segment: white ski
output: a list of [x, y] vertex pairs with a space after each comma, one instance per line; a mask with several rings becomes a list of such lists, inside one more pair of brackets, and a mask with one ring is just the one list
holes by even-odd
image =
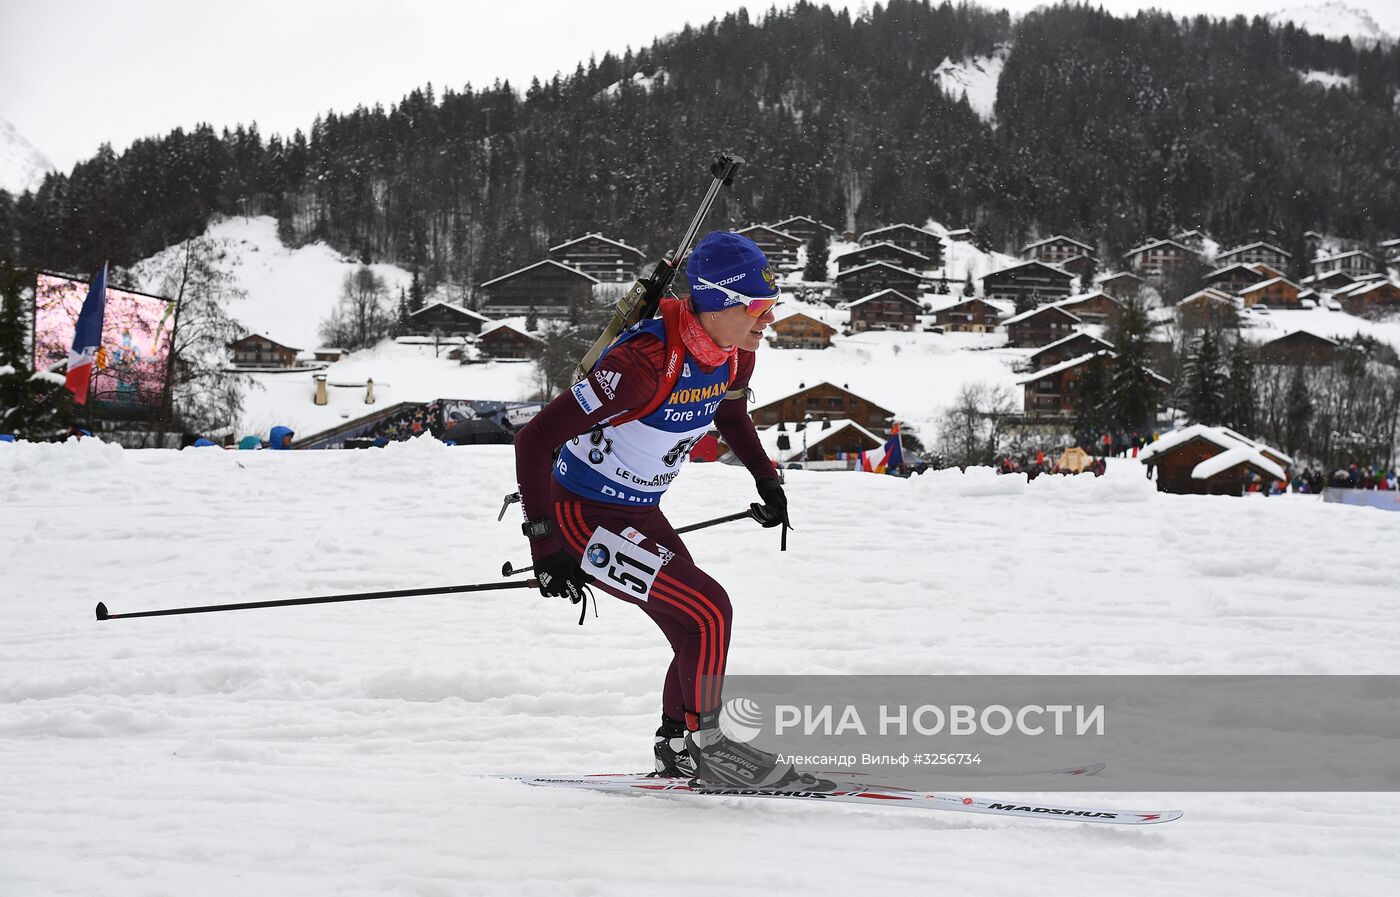
[[1123, 825], [1155, 824], [1172, 821], [1183, 816], [1182, 811], [1170, 810], [1147, 811], [1073, 807], [1009, 797], [996, 798], [976, 797], [948, 792], [919, 791], [893, 786], [851, 781], [834, 781], [830, 790], [749, 789], [711, 786], [688, 779], [656, 778], [641, 773], [579, 776], [501, 776], [533, 786], [637, 794], [663, 794], [679, 797], [745, 797], [858, 804], [866, 806], [950, 811], [989, 815]]

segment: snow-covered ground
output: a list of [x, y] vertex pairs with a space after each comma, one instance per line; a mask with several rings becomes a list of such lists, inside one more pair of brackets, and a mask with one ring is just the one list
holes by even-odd
[[11, 122], [0, 116], [0, 188], [16, 195], [38, 187], [47, 173], [55, 168], [52, 162], [15, 128]]
[[[228, 310], [250, 332], [262, 333], [277, 342], [306, 351], [322, 346], [318, 333], [320, 322], [331, 314], [342, 294], [344, 277], [359, 267], [358, 262], [319, 242], [293, 249], [284, 245], [278, 237], [276, 220], [268, 216], [228, 218], [210, 225], [204, 236], [227, 242], [228, 256], [221, 264], [232, 273], [247, 296]], [[179, 258], [185, 244], [179, 243], [132, 267], [134, 274], [145, 276], [136, 288], [148, 291], [159, 291], [160, 284], [154, 273], [164, 268], [166, 258]], [[412, 274], [393, 265], [373, 264], [369, 267], [385, 281], [392, 302], [396, 302], [400, 288], [407, 288]]]
[[[116, 611], [497, 579], [500, 562], [527, 557], [516, 523], [494, 521], [501, 495], [515, 487], [509, 448], [448, 448], [427, 439], [368, 452], [125, 451], [89, 440], [72, 445], [0, 445], [0, 858], [6, 897], [127, 894], [294, 895], [915, 893], [1036, 893], [1387, 894], [1400, 878], [1400, 796], [1335, 794], [1074, 794], [1075, 802], [1180, 807], [1185, 819], [1145, 830], [873, 810], [540, 791], [472, 775], [636, 770], [647, 767], [667, 647], [645, 615], [608, 599], [581, 629], [570, 606], [521, 591], [95, 623], [98, 599]], [[788, 487], [796, 528], [784, 555], [773, 532], [738, 523], [689, 535], [696, 560], [726, 585], [736, 609], [731, 671], [738, 673], [1393, 673], [1400, 629], [1389, 557], [1400, 534], [1400, 515], [1298, 497], [1234, 499], [1159, 495], [1126, 460], [1100, 478], [998, 478], [983, 470], [902, 480], [863, 474], [791, 472]], [[727, 513], [755, 498], [745, 471], [716, 464], [688, 468], [664, 503], [679, 524]]]
[[1265, 16], [1277, 26], [1290, 21], [1298, 28], [1313, 34], [1336, 40], [1349, 37], [1352, 42], [1366, 46], [1393, 39], [1376, 21], [1368, 11], [1337, 0], [1322, 2], [1295, 4]]
[[935, 76], [942, 86], [945, 93], [954, 98], [965, 97], [973, 111], [984, 121], [994, 122], [998, 83], [1009, 51], [1008, 47], [1001, 46], [992, 55], [970, 57], [955, 62], [945, 58], [935, 71]]

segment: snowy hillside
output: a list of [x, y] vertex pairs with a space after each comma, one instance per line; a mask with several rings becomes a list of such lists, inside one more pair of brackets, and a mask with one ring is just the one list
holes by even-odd
[[[358, 263], [319, 242], [291, 250], [278, 239], [276, 221], [272, 217], [230, 218], [210, 225], [204, 236], [227, 242], [229, 253], [224, 262], [248, 296], [229, 311], [249, 332], [263, 333], [279, 343], [309, 351], [321, 345], [318, 333], [319, 321], [328, 316], [339, 300], [345, 275], [358, 267]], [[139, 289], [154, 291], [160, 287], [156, 272], [183, 251], [183, 242], [133, 266]], [[396, 266], [377, 264], [369, 266], [384, 280], [395, 300], [401, 287], [407, 287], [412, 275]]]
[[35, 147], [7, 120], [0, 118], [0, 188], [16, 195], [30, 189], [37, 188], [46, 173], [54, 169], [54, 164]]
[[1277, 25], [1290, 21], [1298, 28], [1313, 34], [1337, 40], [1349, 36], [1354, 43], [1366, 45], [1393, 40], [1394, 36], [1386, 33], [1365, 10], [1333, 1], [1292, 5], [1274, 13], [1269, 13], [1266, 17]]
[[[608, 598], [582, 628], [570, 606], [521, 591], [95, 623], [98, 599], [115, 611], [496, 579], [502, 561], [528, 557], [516, 524], [494, 516], [515, 478], [508, 447], [454, 448], [423, 440], [372, 452], [129, 451], [87, 440], [69, 445], [0, 444], [0, 623], [6, 636], [0, 656], [0, 875], [7, 897], [155, 894], [249, 895], [716, 895], [928, 893], [931, 876], [946, 893], [1391, 894], [1400, 875], [1400, 798], [1393, 794], [1074, 794], [1075, 801], [1120, 806], [1166, 803], [1187, 813], [1169, 826], [1111, 832], [1086, 824], [890, 813], [861, 808], [554, 793], [473, 775], [632, 771], [647, 767], [667, 646], [645, 615]], [[697, 561], [726, 585], [736, 609], [730, 669], [736, 673], [977, 673], [1393, 673], [1397, 638], [1393, 579], [1371, 560], [1392, 552], [1400, 516], [1298, 497], [1234, 499], [1159, 495], [1126, 460], [1101, 479], [996, 477], [984, 470], [912, 478], [790, 472], [793, 530], [787, 554], [777, 552], [777, 534], [740, 523], [686, 536]], [[746, 471], [713, 464], [688, 466], [664, 504], [676, 523], [728, 514], [756, 497]], [[120, 507], [119, 519], [73, 533], [71, 507]], [[1267, 559], [1244, 559], [1231, 533], [1267, 533]], [[667, 859], [682, 840], [702, 851], [694, 866]]]
[[935, 76], [949, 96], [954, 98], [965, 97], [973, 110], [985, 121], [994, 122], [994, 110], [999, 79], [1009, 50], [1000, 46], [993, 55], [972, 57], [955, 62], [947, 58], [935, 69]]

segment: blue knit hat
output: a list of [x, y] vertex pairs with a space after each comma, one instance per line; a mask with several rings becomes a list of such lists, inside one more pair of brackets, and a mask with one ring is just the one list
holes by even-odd
[[775, 298], [779, 293], [775, 274], [764, 253], [752, 240], [737, 233], [718, 231], [707, 235], [697, 245], [686, 262], [686, 274], [690, 285], [692, 301], [697, 311], [717, 311], [741, 303], [721, 290], [706, 285], [702, 280], [750, 298]]

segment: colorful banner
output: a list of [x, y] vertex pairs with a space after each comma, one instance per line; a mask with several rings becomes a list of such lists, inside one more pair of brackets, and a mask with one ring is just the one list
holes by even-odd
[[[163, 395], [174, 323], [175, 304], [164, 298], [108, 287], [101, 339], [93, 367], [88, 398], [102, 410], [158, 410]], [[89, 289], [88, 282], [42, 272], [37, 275], [34, 316], [34, 369], [44, 370], [68, 359], [75, 335], [78, 318]]]

